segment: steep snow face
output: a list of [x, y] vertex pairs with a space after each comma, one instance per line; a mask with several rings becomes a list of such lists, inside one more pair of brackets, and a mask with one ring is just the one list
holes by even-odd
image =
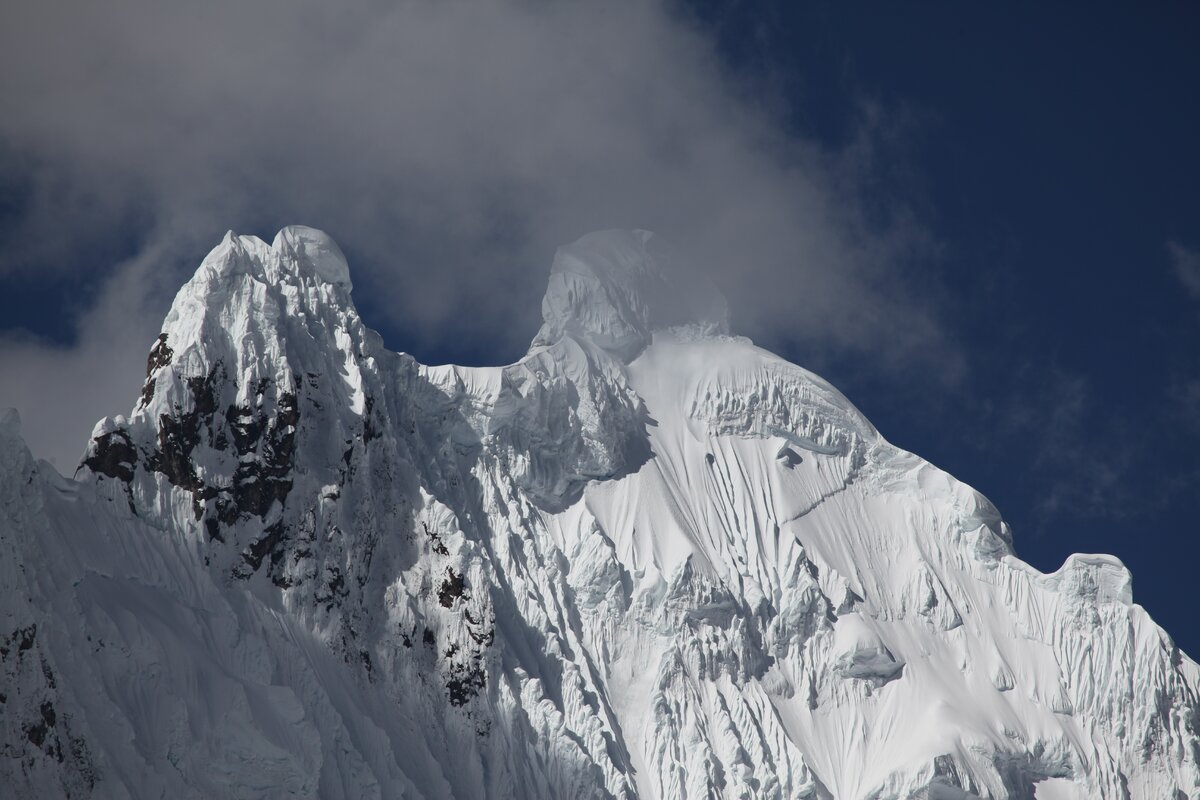
[[833, 386], [726, 331], [724, 303], [646, 232], [595, 233], [558, 252], [543, 307], [544, 324], [525, 359], [504, 368], [427, 367], [387, 349], [356, 315], [345, 257], [324, 233], [294, 226], [267, 243], [230, 233], [180, 292], [149, 355], [146, 381], [132, 413], [99, 422], [75, 481], [62, 478], [24, 449], [15, 416], [0, 417], [0, 695], [0, 784], [13, 796], [139, 797], [1180, 798], [1200, 793], [1196, 667], [1132, 600], [1130, 573], [1112, 556], [1076, 555], [1048, 576], [1018, 561], [1000, 514], [977, 492], [887, 442]]

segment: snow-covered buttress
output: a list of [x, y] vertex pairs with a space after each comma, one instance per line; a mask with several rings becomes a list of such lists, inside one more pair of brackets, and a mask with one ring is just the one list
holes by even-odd
[[526, 357], [505, 368], [430, 367], [387, 349], [355, 312], [345, 257], [323, 232], [291, 226], [269, 243], [229, 233], [180, 292], [149, 355], [145, 382], [131, 413], [98, 423], [73, 481], [30, 457], [13, 412], [0, 419], [0, 791], [8, 797], [209, 798], [1180, 798], [1200, 796], [1196, 667], [1132, 600], [1129, 572], [1112, 556], [1077, 555], [1046, 576], [1014, 557], [1010, 532], [986, 498], [919, 458], [892, 446], [830, 384], [728, 332], [723, 301], [645, 231], [596, 233], [558, 251], [542, 308], [544, 323]]

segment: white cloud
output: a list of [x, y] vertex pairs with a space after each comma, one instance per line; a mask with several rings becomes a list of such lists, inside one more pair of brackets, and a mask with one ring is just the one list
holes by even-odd
[[1188, 292], [1194, 297], [1200, 298], [1200, 252], [1173, 241], [1169, 241], [1166, 246], [1169, 258], [1173, 272]]
[[[0, 254], [0, 279], [22, 270], [113, 268], [87, 260], [95, 242], [113, 234], [179, 242], [193, 265], [227, 228], [269, 236], [282, 224], [301, 223], [328, 229], [354, 259], [355, 285], [416, 341], [389, 344], [419, 352], [424, 341], [468, 336], [516, 355], [537, 326], [537, 300], [554, 247], [592, 229], [642, 226], [665, 234], [730, 288], [735, 322], [753, 333], [804, 342], [807, 350], [864, 352], [880, 363], [955, 363], [959, 356], [940, 329], [929, 295], [930, 277], [912, 269], [924, 239], [902, 211], [877, 220], [880, 199], [863, 186], [878, 116], [871, 117], [854, 147], [836, 153], [786, 135], [723, 71], [710, 42], [665, 2], [351, 0], [339, 5], [303, 0], [182, 4], [127, 0], [106, 4], [50, 0], [10, 9], [0, 34], [0, 143], [9, 151], [8, 167], [30, 190]], [[0, 361], [22, 386], [56, 377], [65, 393], [87, 381], [95, 359], [128, 347], [139, 361], [151, 340], [129, 330], [94, 333], [107, 319], [103, 299], [78, 328], [87, 334], [69, 351], [8, 338], [0, 344]], [[109, 397], [91, 397], [76, 418], [114, 412]], [[0, 403], [27, 404], [45, 393], [8, 390]], [[166, 267], [165, 282], [182, 283], [187, 270]]]
[[94, 306], [77, 320], [77, 342], [69, 347], [11, 333], [0, 337], [0, 374], [5, 376], [0, 397], [0, 407], [18, 407], [22, 421], [22, 435], [36, 455], [47, 459], [61, 472], [70, 476], [78, 465], [94, 422], [106, 414], [127, 413], [132, 409], [145, 374], [148, 347], [156, 336], [167, 309], [162, 265], [170, 260], [171, 248], [162, 244], [147, 247], [138, 258], [119, 265], [106, 283]]

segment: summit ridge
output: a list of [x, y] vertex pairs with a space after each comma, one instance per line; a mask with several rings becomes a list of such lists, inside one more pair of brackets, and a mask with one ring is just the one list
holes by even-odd
[[9, 796], [415, 798], [1120, 798], [1176, 800], [1200, 795], [1200, 669], [1134, 601], [1130, 572], [1113, 556], [1075, 554], [1048, 576], [1018, 560], [1011, 530], [987, 498], [917, 456], [894, 447], [827, 381], [729, 332], [724, 300], [652, 234], [638, 230], [595, 233], [559, 250], [550, 273], [540, 329], [527, 356], [505, 367], [427, 366], [385, 347], [357, 316], [347, 260], [327, 234], [297, 225], [272, 241], [229, 233], [179, 292], [151, 352], [131, 410], [98, 423], [73, 481], [27, 451], [15, 415], [0, 416], [0, 778]]
[[544, 323], [534, 341], [534, 346], [553, 343], [566, 334], [576, 336], [628, 360], [650, 343], [654, 331], [678, 325], [694, 325], [709, 333], [728, 333], [726, 301], [710, 283], [688, 269], [670, 247], [649, 231], [614, 230], [591, 233], [557, 250], [542, 305]]

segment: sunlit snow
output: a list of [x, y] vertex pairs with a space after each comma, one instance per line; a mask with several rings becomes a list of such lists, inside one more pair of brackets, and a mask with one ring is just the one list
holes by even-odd
[[427, 367], [385, 348], [354, 311], [345, 257], [326, 234], [291, 226], [270, 243], [229, 233], [175, 298], [132, 412], [100, 421], [74, 481], [29, 456], [14, 413], [0, 419], [0, 794], [17, 797], [624, 798], [1173, 798], [1196, 796], [1200, 785], [1196, 723], [1198, 669], [1133, 601], [1129, 572], [1112, 556], [1076, 555], [1048, 576], [1019, 561], [999, 512], [980, 494], [916, 456], [891, 446], [836, 388], [728, 331], [723, 301], [645, 231], [595, 233], [561, 250], [550, 275], [541, 328], [526, 358], [503, 368]]

